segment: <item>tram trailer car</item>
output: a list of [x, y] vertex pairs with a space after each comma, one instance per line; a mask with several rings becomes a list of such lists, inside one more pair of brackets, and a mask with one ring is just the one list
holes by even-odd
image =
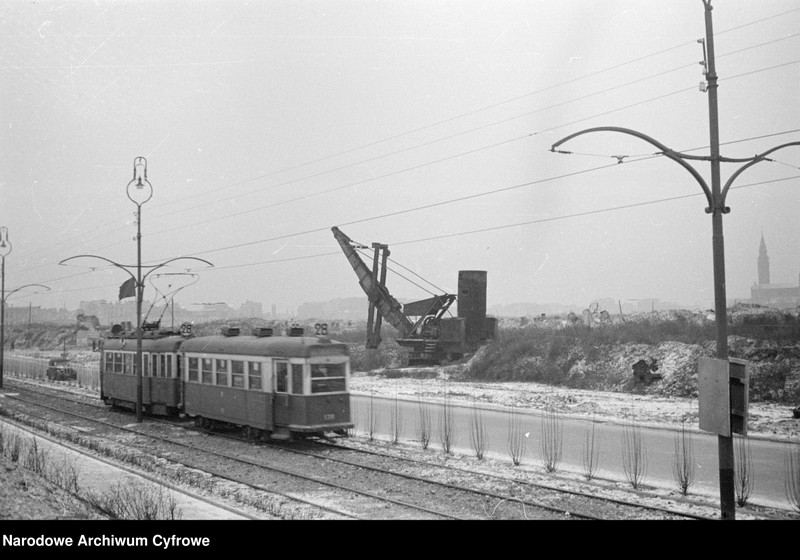
[[[148, 332], [142, 341], [142, 406], [145, 413], [160, 415], [176, 415], [182, 410], [183, 400], [180, 345], [186, 340], [183, 336], [161, 336], [157, 333]], [[135, 336], [123, 335], [118, 338], [108, 338], [103, 341], [100, 370], [101, 399], [108, 405], [135, 410], [137, 399], [137, 379], [134, 366], [137, 353], [137, 341]]]
[[[294, 436], [323, 435], [326, 431], [342, 434], [352, 427], [349, 392], [350, 363], [347, 345], [325, 337], [303, 336], [302, 331], [293, 330], [293, 336], [272, 336], [271, 329], [255, 329], [252, 335], [240, 335], [238, 329], [225, 329], [222, 335], [194, 337], [151, 334], [142, 341], [143, 364], [142, 393], [143, 410], [155, 414], [183, 413], [204, 425], [220, 422], [245, 428], [253, 435], [268, 435], [277, 439], [288, 439]], [[101, 398], [108, 404], [135, 409], [136, 397], [136, 378], [133, 366], [136, 354], [136, 337], [129, 334], [104, 340], [101, 367]]]

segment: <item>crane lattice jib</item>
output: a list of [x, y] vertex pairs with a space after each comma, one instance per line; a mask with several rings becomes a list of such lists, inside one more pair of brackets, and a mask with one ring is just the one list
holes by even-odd
[[332, 231], [354, 271], [358, 277], [359, 283], [371, 302], [378, 310], [381, 315], [405, 337], [414, 331], [414, 324], [403, 314], [400, 303], [391, 295], [387, 289], [376, 280], [372, 272], [363, 261], [353, 247], [351, 239], [337, 228], [333, 226]]

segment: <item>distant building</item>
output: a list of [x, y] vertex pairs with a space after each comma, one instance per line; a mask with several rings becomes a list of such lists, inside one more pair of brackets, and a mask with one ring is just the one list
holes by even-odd
[[798, 285], [786, 284], [770, 284], [769, 258], [767, 252], [766, 244], [762, 233], [760, 244], [758, 259], [758, 282], [751, 286], [751, 303], [779, 309], [785, 309], [794, 308], [800, 306], [800, 276], [798, 276]]
[[242, 303], [239, 309], [239, 316], [245, 318], [259, 318], [263, 317], [263, 307], [261, 302], [247, 301]]
[[764, 238], [762, 233], [759, 250], [758, 261], [758, 285], [769, 285], [770, 281], [769, 258]]
[[297, 319], [312, 319], [341, 320], [348, 321], [364, 319], [368, 313], [368, 300], [365, 296], [356, 298], [340, 298], [324, 302], [306, 302], [300, 305], [297, 312]]

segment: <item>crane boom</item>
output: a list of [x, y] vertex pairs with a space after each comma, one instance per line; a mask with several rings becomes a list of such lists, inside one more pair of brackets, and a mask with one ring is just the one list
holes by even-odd
[[377, 279], [355, 250], [353, 246], [353, 241], [336, 227], [332, 227], [332, 231], [359, 280], [359, 283], [373, 305], [378, 309], [379, 313], [401, 333], [404, 338], [414, 331], [415, 326], [401, 310], [401, 305]]

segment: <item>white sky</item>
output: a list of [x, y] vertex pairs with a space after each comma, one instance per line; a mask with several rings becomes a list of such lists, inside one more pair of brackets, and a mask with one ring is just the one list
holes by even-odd
[[[326, 1], [0, 1], [0, 15], [0, 225], [7, 227], [13, 250], [6, 258], [6, 291], [32, 282], [47, 285], [52, 291], [31, 297], [26, 289], [11, 297], [8, 304], [76, 308], [81, 300], [115, 299], [126, 273], [90, 259], [59, 267], [59, 260], [90, 253], [123, 264], [136, 264], [134, 205], [125, 194], [136, 156], [146, 156], [154, 197], [142, 206], [142, 261], [155, 264], [179, 256], [196, 256], [216, 265], [176, 298], [182, 303], [255, 300], [284, 312], [305, 302], [363, 295], [357, 279], [329, 230], [335, 225], [359, 243], [389, 243], [394, 270], [430, 289], [400, 264], [444, 290], [456, 291], [458, 270], [488, 271], [488, 305], [523, 302], [588, 304], [596, 298], [653, 298], [713, 307], [711, 218], [697, 180], [665, 156], [642, 159], [658, 150], [647, 142], [619, 133], [588, 133], [561, 146], [574, 155], [552, 154], [550, 146], [565, 136], [593, 126], [633, 128], [680, 152], [709, 155], [708, 94], [701, 92], [705, 8], [701, 0], [513, 1], [444, 0]], [[747, 158], [800, 137], [800, 7], [796, 0], [715, 0], [713, 14], [722, 156]], [[800, 271], [800, 147], [781, 149], [737, 178], [727, 200], [732, 212], [724, 217], [728, 298], [749, 298], [762, 231], [770, 253], [772, 282], [797, 284]], [[429, 294], [390, 271], [387, 286], [397, 298], [425, 298]], [[722, 164], [723, 183], [741, 164]], [[710, 183], [709, 162], [692, 163]]]

